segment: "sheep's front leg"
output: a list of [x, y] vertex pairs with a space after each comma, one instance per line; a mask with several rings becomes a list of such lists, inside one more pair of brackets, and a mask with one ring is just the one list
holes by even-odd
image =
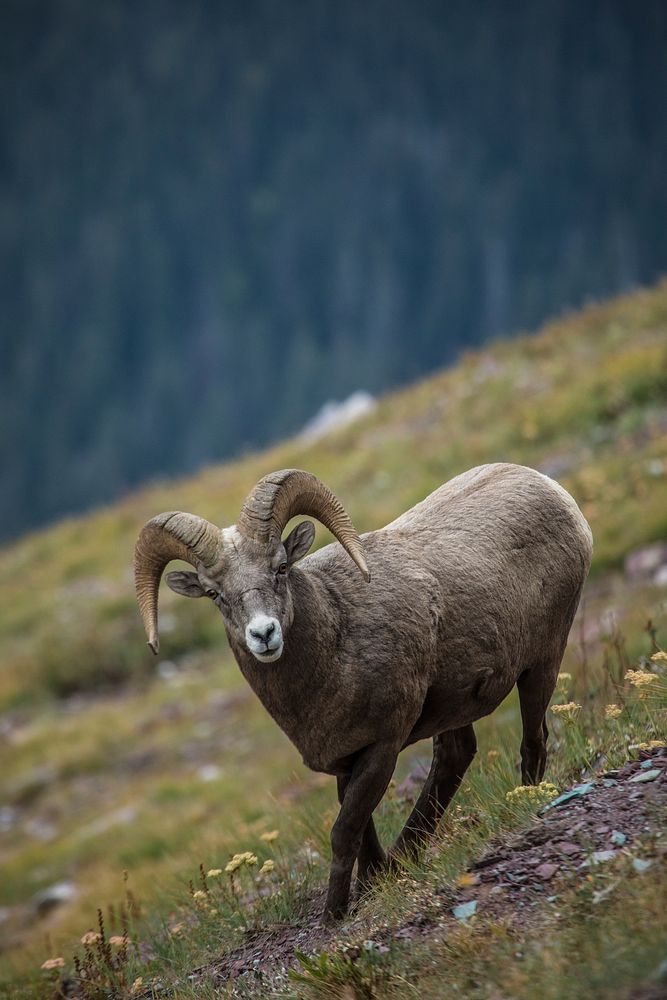
[[328, 891], [325, 909], [325, 919], [330, 921], [340, 918], [346, 913], [349, 901], [351, 877], [355, 861], [360, 851], [365, 830], [374, 810], [384, 795], [394, 770], [398, 753], [397, 745], [384, 742], [371, 745], [360, 752], [354, 763], [345, 789], [340, 811], [331, 833], [332, 858]]
[[[359, 895], [367, 889], [374, 875], [386, 866], [386, 855], [381, 845], [371, 816], [363, 831], [361, 844], [357, 858], [357, 890]], [[349, 773], [338, 777], [337, 782], [339, 803], [342, 804], [350, 777]]]

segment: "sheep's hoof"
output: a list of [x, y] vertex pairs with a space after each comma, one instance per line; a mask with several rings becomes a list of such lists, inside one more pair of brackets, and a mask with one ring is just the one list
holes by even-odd
[[322, 920], [324, 926], [330, 927], [336, 925], [344, 918], [347, 913], [347, 906], [337, 906], [334, 910], [327, 905], [323, 913]]

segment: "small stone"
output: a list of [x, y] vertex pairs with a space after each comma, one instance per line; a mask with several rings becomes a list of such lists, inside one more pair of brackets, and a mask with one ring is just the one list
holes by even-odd
[[56, 836], [58, 831], [55, 825], [47, 820], [38, 817], [34, 817], [26, 821], [24, 829], [31, 836], [43, 842], [47, 842], [53, 840]]
[[624, 566], [625, 575], [630, 580], [648, 580], [654, 577], [663, 566], [667, 565], [667, 542], [657, 542], [639, 548], [628, 554], [625, 559]]
[[617, 830], [612, 831], [610, 839], [613, 844], [617, 846], [623, 846], [626, 842], [627, 838], [625, 834]]
[[473, 900], [459, 905], [453, 908], [452, 911], [453, 916], [458, 920], [465, 923], [469, 918], [473, 916], [477, 908], [477, 900]]
[[72, 882], [59, 882], [39, 892], [34, 896], [33, 901], [36, 912], [41, 916], [45, 915], [55, 908], [72, 900], [77, 894], [77, 888]]
[[221, 774], [221, 770], [219, 766], [215, 764], [210, 763], [201, 766], [198, 770], [197, 775], [202, 782], [211, 782], [217, 780]]
[[158, 663], [157, 670], [158, 676], [163, 680], [168, 682], [177, 677], [179, 672], [176, 664], [169, 660], [164, 660]]
[[609, 828], [610, 827], [602, 825], [604, 826], [599, 826], [595, 829], [595, 833], [601, 835], [603, 835], [609, 832]]
[[633, 776], [630, 780], [630, 783], [642, 783], [654, 781], [660, 776], [662, 772], [660, 768], [656, 768], [651, 770], [641, 771]]
[[632, 866], [635, 871], [639, 873], [643, 873], [650, 867], [652, 863], [650, 860], [646, 860], [639, 858], [634, 858], [632, 862]]
[[535, 872], [536, 875], [543, 880], [551, 879], [558, 869], [557, 864], [548, 863], [544, 863], [537, 868]]
[[574, 843], [565, 841], [555, 844], [556, 848], [563, 854], [567, 856], [572, 856], [581, 852], [581, 847]]
[[16, 822], [18, 815], [18, 810], [11, 806], [0, 807], [0, 832], [6, 832], [12, 829]]
[[591, 860], [593, 864], [597, 864], [604, 863], [613, 859], [616, 855], [616, 851], [612, 850], [603, 850], [601, 851], [597, 851], [592, 854]]
[[591, 792], [595, 786], [593, 782], [586, 782], [578, 785], [568, 791], [563, 793], [543, 807], [537, 814], [540, 815], [554, 808], [557, 808], [567, 803], [573, 799], [584, 796]]

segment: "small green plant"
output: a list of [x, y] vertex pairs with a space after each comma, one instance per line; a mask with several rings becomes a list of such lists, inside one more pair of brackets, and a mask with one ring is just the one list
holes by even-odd
[[348, 1000], [375, 1000], [382, 996], [389, 977], [389, 970], [386, 955], [390, 949], [377, 945], [372, 941], [365, 941], [359, 946], [345, 946], [340, 951], [329, 953], [325, 951], [313, 956], [308, 956], [296, 951], [301, 970], [290, 970], [289, 977], [292, 982], [299, 984], [303, 993], [316, 998], [338, 998]]

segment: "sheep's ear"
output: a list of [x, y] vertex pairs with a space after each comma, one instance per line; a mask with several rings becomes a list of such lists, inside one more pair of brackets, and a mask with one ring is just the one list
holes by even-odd
[[199, 582], [197, 574], [193, 572], [174, 571], [167, 574], [165, 578], [168, 585], [174, 592], [180, 595], [194, 598], [198, 598], [204, 596], [204, 590]]
[[304, 521], [297, 525], [283, 542], [286, 553], [288, 565], [291, 565], [305, 556], [312, 545], [315, 535], [315, 528], [312, 522], [308, 521]]

